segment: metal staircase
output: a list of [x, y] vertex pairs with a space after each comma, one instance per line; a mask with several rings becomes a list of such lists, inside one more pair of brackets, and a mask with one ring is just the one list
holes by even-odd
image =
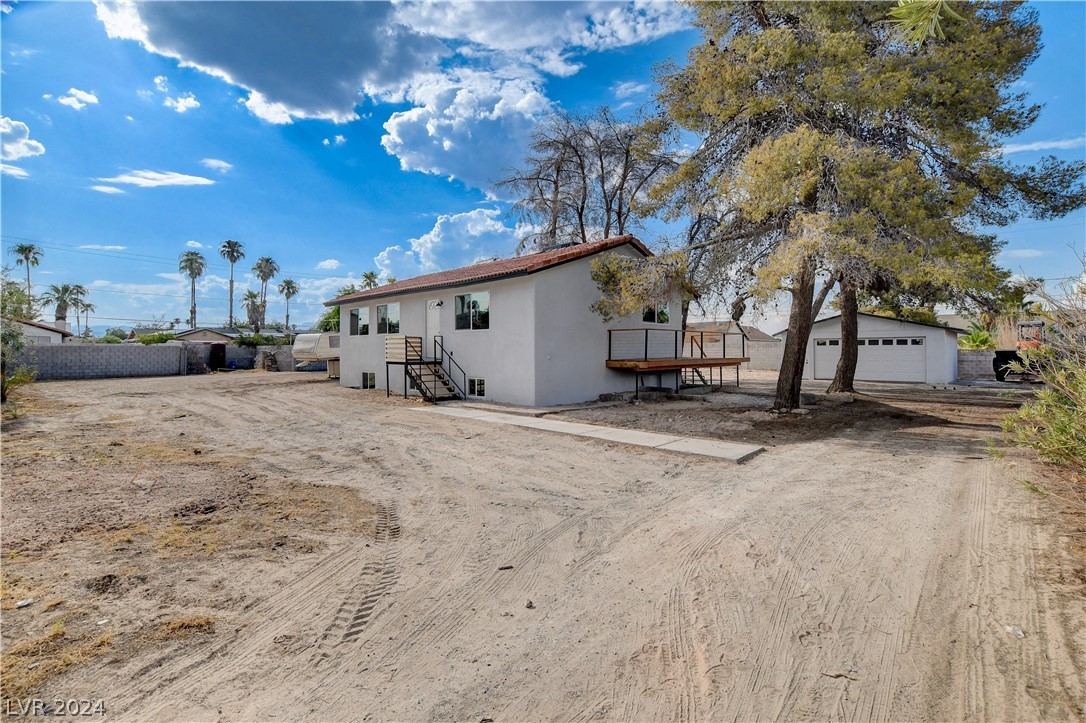
[[[385, 343], [386, 368], [390, 365], [404, 365], [405, 398], [408, 393], [408, 382], [427, 401], [433, 403], [453, 399], [466, 398], [467, 374], [454, 359], [452, 353], [444, 348], [442, 336], [434, 337], [434, 358], [428, 360], [423, 353], [423, 337], [397, 335], [387, 337]], [[457, 380], [457, 374], [462, 380]]]

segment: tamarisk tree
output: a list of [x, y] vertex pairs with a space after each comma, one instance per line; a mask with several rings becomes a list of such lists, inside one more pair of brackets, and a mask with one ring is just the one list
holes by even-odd
[[694, 247], [707, 248], [708, 281], [735, 285], [742, 295], [769, 298], [784, 289], [791, 297], [789, 327], [775, 401], [778, 408], [798, 407], [804, 358], [812, 323], [832, 287], [842, 281], [855, 290], [883, 280], [934, 278], [959, 287], [992, 281], [997, 242], [972, 232], [977, 225], [1006, 225], [1025, 213], [1041, 219], [1059, 216], [1084, 204], [1083, 163], [1065, 163], [1051, 157], [1028, 167], [1013, 166], [999, 152], [1004, 139], [1026, 130], [1040, 112], [1012, 87], [1039, 52], [1040, 29], [1034, 10], [1017, 3], [954, 3], [955, 21], [920, 46], [907, 41], [888, 17], [891, 3], [785, 2], [692, 3], [691, 10], [703, 40], [691, 50], [686, 67], [664, 69], [660, 99], [669, 123], [702, 138], [701, 144], [652, 191], [655, 202], [673, 216], [689, 216], [715, 208], [719, 220]]

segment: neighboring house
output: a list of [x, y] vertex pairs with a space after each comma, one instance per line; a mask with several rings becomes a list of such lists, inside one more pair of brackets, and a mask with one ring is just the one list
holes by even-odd
[[429, 274], [334, 299], [325, 305], [340, 307], [341, 385], [404, 394], [406, 388], [438, 389], [493, 401], [538, 406], [586, 401], [605, 393], [632, 391], [639, 380], [662, 385], [678, 384], [681, 368], [675, 361], [684, 354], [679, 295], [640, 316], [606, 322], [589, 308], [601, 295], [591, 276], [591, 261], [603, 251], [643, 258], [652, 253], [635, 237], [625, 236]]
[[200, 327], [192, 329], [187, 329], [182, 331], [174, 332], [174, 339], [192, 342], [215, 343], [213, 342], [226, 343], [231, 343], [241, 334], [237, 329], [229, 328], [209, 328]]
[[[951, 383], [956, 380], [958, 360], [957, 337], [961, 329], [858, 313], [858, 360], [855, 380], [877, 381], [918, 382], [933, 384]], [[807, 348], [803, 379], [830, 379], [834, 377], [841, 350], [840, 314], [814, 322]], [[783, 341], [787, 336], [787, 329], [774, 335]]]
[[20, 320], [4, 318], [3, 323], [18, 326], [25, 340], [29, 343], [40, 344], [59, 344], [74, 336], [72, 332], [37, 321]]
[[783, 346], [781, 340], [762, 331], [753, 326], [741, 325], [731, 320], [722, 322], [713, 321], [688, 322], [687, 331], [688, 339], [703, 332], [707, 334], [723, 333], [726, 340], [724, 356], [746, 357], [751, 360], [742, 364], [742, 369], [763, 370], [779, 370], [782, 357]]

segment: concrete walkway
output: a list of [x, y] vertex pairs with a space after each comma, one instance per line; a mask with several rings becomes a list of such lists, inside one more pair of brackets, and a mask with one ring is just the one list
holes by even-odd
[[598, 439], [618, 443], [710, 457], [741, 463], [764, 451], [764, 447], [697, 438], [684, 437], [627, 429], [502, 413], [459, 407], [435, 407], [416, 408], [418, 411], [493, 423], [505, 424]]

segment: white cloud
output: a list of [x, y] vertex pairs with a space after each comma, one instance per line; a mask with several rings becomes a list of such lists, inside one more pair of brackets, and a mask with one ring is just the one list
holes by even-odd
[[84, 249], [117, 251], [124, 250], [128, 247], [119, 245], [86, 244], [88, 245], [81, 245], [77, 248]]
[[1003, 256], [1015, 258], [1033, 258], [1043, 256], [1044, 252], [1038, 249], [1025, 248], [1021, 249], [1014, 249], [1004, 250], [1002, 253]]
[[639, 83], [632, 81], [628, 81], [619, 83], [612, 87], [612, 92], [617, 99], [624, 99], [633, 96], [642, 94], [648, 91], [650, 87], [647, 83]]
[[339, 268], [341, 264], [337, 259], [327, 259], [318, 263], [316, 267], [317, 269], [328, 270], [334, 270]]
[[321, 145], [327, 146], [334, 145], [339, 146], [344, 145], [347, 141], [346, 137], [342, 135], [335, 135], [333, 139], [324, 138]]
[[28, 172], [21, 168], [7, 164], [0, 164], [0, 174], [11, 176], [15, 178], [23, 179], [29, 176]]
[[201, 165], [221, 173], [226, 173], [233, 169], [233, 165], [225, 161], [211, 158], [205, 158], [200, 161]]
[[98, 178], [97, 180], [107, 183], [128, 184], [141, 187], [178, 186], [207, 185], [213, 185], [214, 181], [202, 177], [186, 175], [175, 172], [159, 172], [147, 170], [136, 170], [111, 178]]
[[464, 213], [439, 216], [433, 228], [422, 236], [409, 240], [406, 249], [399, 244], [390, 246], [376, 256], [374, 261], [383, 276], [394, 276], [399, 279], [470, 264], [482, 258], [510, 256], [517, 244], [530, 230], [523, 227], [508, 227], [502, 223], [500, 209], [480, 208]]
[[134, 117], [130, 115], [125, 115], [125, 119], [131, 122], [135, 121], [134, 120]]
[[89, 104], [98, 104], [99, 100], [95, 94], [74, 88], [70, 88], [67, 95], [61, 96], [57, 99], [59, 103], [80, 111]]
[[203, 244], [194, 240], [188, 240], [185, 245], [190, 248], [203, 248]]
[[117, 188], [113, 186], [97, 185], [93, 185], [88, 188], [95, 191], [106, 194], [125, 194], [126, 192], [122, 189]]
[[181, 95], [175, 98], [169, 96], [164, 100], [163, 105], [174, 110], [178, 113], [184, 113], [192, 109], [200, 107], [199, 101], [195, 98], [194, 94], [190, 92]]
[[[399, 157], [402, 168], [460, 178], [472, 185], [485, 188], [495, 173], [521, 156], [524, 141], [537, 113], [551, 105], [544, 91], [547, 76], [570, 76], [581, 68], [578, 56], [643, 43], [689, 27], [688, 11], [672, 2], [587, 0], [566, 2], [432, 3], [409, 0], [395, 3], [226, 3], [217, 5], [211, 24], [202, 3], [96, 2], [97, 15], [111, 38], [135, 40], [151, 52], [176, 59], [181, 66], [196, 68], [244, 90], [238, 102], [267, 123], [289, 124], [295, 119], [321, 119], [343, 124], [360, 118], [356, 107], [364, 101], [409, 103], [415, 107], [394, 113], [385, 125], [384, 148]], [[493, 149], [500, 149], [498, 158], [487, 159]]]
[[53, 95], [50, 93], [43, 93], [41, 98], [48, 100], [53, 98]]
[[6, 161], [17, 160], [23, 158], [45, 154], [45, 148], [43, 144], [35, 140], [30, 139], [29, 127], [24, 123], [17, 121], [5, 116], [0, 116], [0, 158]]
[[153, 82], [157, 90], [163, 93], [168, 92], [168, 81], [167, 77], [163, 75], [159, 75], [154, 78]]
[[464, 71], [455, 76], [435, 75], [425, 81], [417, 81], [406, 97], [418, 107], [394, 113], [384, 125], [385, 133], [381, 142], [386, 151], [400, 159], [401, 168], [457, 178], [476, 188], [487, 189], [504, 170], [517, 164], [536, 118], [550, 108], [550, 102], [533, 80], [505, 79], [487, 73]]
[[1086, 136], [1079, 136], [1081, 137], [1059, 140], [1050, 140], [1019, 144], [1010, 144], [1003, 146], [1001, 150], [1003, 154], [1010, 154], [1020, 152], [1075, 149], [1086, 146]]

